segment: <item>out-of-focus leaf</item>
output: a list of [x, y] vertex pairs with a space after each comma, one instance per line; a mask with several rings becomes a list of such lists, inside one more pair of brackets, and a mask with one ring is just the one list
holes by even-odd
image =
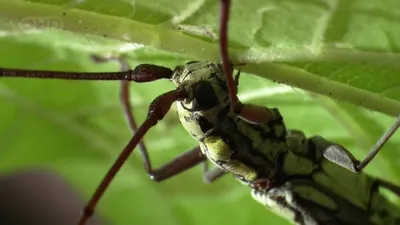
[[[396, 1], [286, 1], [233, 1], [230, 26], [230, 52], [234, 60], [248, 63], [242, 70], [257, 76], [241, 75], [239, 94], [242, 100], [280, 109], [288, 128], [301, 129], [308, 135], [320, 135], [344, 145], [358, 158], [364, 157], [369, 149], [394, 119], [385, 115], [342, 102], [347, 101], [390, 115], [400, 114], [400, 78], [397, 63], [399, 57], [400, 25], [396, 16], [400, 3]], [[218, 1], [155, 1], [54, 1], [0, 1], [0, 67], [69, 71], [117, 71], [116, 63], [96, 64], [89, 60], [90, 53], [126, 52], [133, 66], [139, 63], [150, 63], [173, 67], [189, 60], [219, 60], [218, 42], [212, 38], [217, 33]], [[0, 79], [0, 168], [2, 172], [34, 167], [47, 167], [60, 173], [78, 188], [87, 199], [131, 136], [124, 119], [118, 98], [118, 82], [93, 82], [16, 79]], [[239, 184], [231, 175], [211, 185], [202, 183], [200, 167], [162, 183], [153, 183], [144, 173], [140, 157], [135, 153], [115, 180], [100, 203], [98, 212], [114, 224], [122, 225], [138, 223], [143, 224], [288, 224], [251, 199], [248, 188]], [[175, 113], [171, 113], [144, 138], [155, 165], [160, 165], [196, 144], [181, 127]], [[400, 134], [396, 134], [366, 171], [400, 184], [399, 142]], [[138, 121], [143, 121], [149, 104], [156, 96], [174, 87], [167, 80], [143, 84], [132, 84], [133, 110]], [[273, 80], [341, 99], [339, 103], [323, 97], [313, 98], [301, 90], [269, 81]], [[50, 26], [62, 29], [42, 30]], [[143, 49], [137, 43], [152, 47]], [[28, 24], [39, 29], [29, 29]]]

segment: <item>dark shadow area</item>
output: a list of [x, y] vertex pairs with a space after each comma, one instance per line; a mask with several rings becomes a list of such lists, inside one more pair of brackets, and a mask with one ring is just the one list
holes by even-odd
[[[80, 214], [85, 203], [75, 190], [64, 180], [59, 176], [50, 172], [42, 170], [31, 170], [18, 172], [12, 174], [0, 175], [0, 225], [73, 225], [77, 224]], [[89, 221], [87, 225], [104, 225], [98, 218], [94, 217]]]

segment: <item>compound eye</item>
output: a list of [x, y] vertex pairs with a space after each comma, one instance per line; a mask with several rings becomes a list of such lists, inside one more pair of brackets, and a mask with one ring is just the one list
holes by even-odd
[[214, 89], [210, 83], [205, 81], [199, 81], [193, 85], [193, 98], [196, 100], [193, 105], [196, 110], [206, 110], [214, 107], [218, 105], [219, 103], [218, 98], [214, 90]]

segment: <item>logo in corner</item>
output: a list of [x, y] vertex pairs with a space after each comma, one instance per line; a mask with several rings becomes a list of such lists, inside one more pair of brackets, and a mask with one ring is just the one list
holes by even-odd
[[23, 30], [36, 29], [62, 29], [63, 25], [63, 23], [61, 19], [57, 17], [23, 17], [19, 23], [20, 27]]

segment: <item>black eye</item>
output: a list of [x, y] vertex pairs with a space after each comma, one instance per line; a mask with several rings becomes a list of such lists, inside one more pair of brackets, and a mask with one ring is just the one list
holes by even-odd
[[197, 103], [197, 104], [194, 105], [194, 109], [199, 110], [204, 110], [212, 108], [218, 105], [219, 103], [217, 96], [213, 88], [208, 82], [204, 81], [199, 81], [193, 85], [193, 96]]

